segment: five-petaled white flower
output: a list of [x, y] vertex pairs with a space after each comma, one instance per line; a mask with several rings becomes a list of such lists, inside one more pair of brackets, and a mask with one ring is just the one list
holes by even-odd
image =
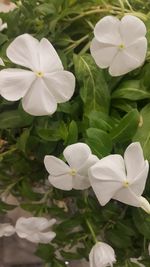
[[136, 142], [128, 146], [126, 150], [124, 156], [124, 160], [121, 155], [116, 154], [107, 156], [102, 159], [97, 163], [89, 169], [89, 174], [91, 185], [99, 201], [102, 206], [109, 202], [110, 199], [112, 198], [124, 203], [134, 206], [144, 208], [145, 204], [144, 198], [141, 198], [141, 194], [143, 193], [148, 173], [149, 165], [147, 160], [144, 160], [143, 153], [140, 143]]
[[93, 247], [89, 255], [90, 267], [103, 267], [110, 266], [112, 267], [114, 262], [116, 262], [115, 253], [112, 247], [107, 244], [103, 242], [97, 242]]
[[16, 232], [20, 238], [24, 238], [34, 243], [48, 243], [53, 239], [54, 239], [56, 235], [55, 232], [51, 231], [50, 228], [54, 223], [55, 225], [56, 220], [54, 219], [49, 220], [45, 218], [41, 217], [30, 217], [28, 218], [20, 217], [17, 221], [15, 226]]
[[118, 18], [111, 16], [107, 16], [101, 19], [96, 25], [94, 31], [95, 36], [91, 44], [91, 53], [97, 65], [101, 68], [108, 68], [109, 66], [109, 71], [110, 75], [115, 76], [119, 76], [127, 73], [137, 68], [142, 65], [145, 59], [147, 48], [147, 39], [145, 38], [146, 32], [146, 28], [144, 23], [138, 18], [130, 15], [125, 15], [121, 20], [121, 22]]
[[11, 101], [15, 101], [22, 98], [22, 105], [25, 111], [32, 115], [38, 116], [52, 114], [56, 111], [57, 107], [57, 103], [62, 103], [68, 101], [72, 96], [74, 92], [75, 86], [75, 79], [74, 75], [70, 72], [64, 70], [63, 66], [59, 57], [51, 43], [47, 39], [43, 38], [40, 42], [29, 34], [23, 34], [15, 39], [9, 46], [7, 49], [7, 56], [12, 62], [22, 66], [31, 70], [8, 68], [10, 69], [5, 69], [0, 72], [0, 90], [2, 96], [6, 99]]
[[7, 223], [2, 223], [4, 224], [0, 224], [0, 237], [6, 236], [7, 237], [13, 235], [15, 233], [15, 229], [11, 224]]
[[53, 156], [45, 156], [44, 161], [45, 166], [50, 175], [49, 176], [48, 178], [50, 183], [55, 187], [64, 190], [70, 190], [73, 188], [79, 190], [81, 190], [86, 189], [90, 187], [90, 184], [88, 176], [88, 171], [89, 167], [90, 167], [98, 161], [98, 159], [94, 154], [93, 156], [90, 149], [87, 144], [81, 143], [75, 143], [77, 144], [70, 145], [64, 150], [63, 154], [68, 164], [67, 164], [63, 161]]

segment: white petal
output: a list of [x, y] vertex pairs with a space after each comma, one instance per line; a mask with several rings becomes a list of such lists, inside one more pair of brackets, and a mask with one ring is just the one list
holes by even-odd
[[0, 72], [0, 92], [2, 96], [6, 99], [10, 101], [14, 101], [18, 100], [24, 96], [30, 87], [33, 82], [36, 78], [35, 74], [33, 72], [25, 70], [17, 69], [5, 69], [1, 71]]
[[55, 99], [46, 86], [42, 78], [37, 78], [30, 88], [27, 93], [23, 98], [22, 103], [22, 105], [25, 111], [30, 114], [36, 116], [40, 116], [53, 114], [56, 110], [57, 108], [57, 104]]
[[145, 161], [145, 165], [141, 172], [138, 174], [134, 180], [133, 185], [132, 183], [130, 187], [134, 193], [139, 196], [141, 196], [141, 195], [143, 192], [144, 191], [147, 178], [148, 175], [149, 165], [148, 161]]
[[45, 244], [49, 243], [55, 238], [56, 234], [55, 232], [49, 231], [50, 232], [36, 234], [36, 233], [31, 236], [30, 237], [29, 235], [27, 239], [32, 242], [37, 243], [41, 243]]
[[54, 96], [57, 102], [58, 103], [62, 103], [68, 101], [72, 96], [74, 92], [75, 88], [75, 79], [74, 75], [70, 72], [66, 71], [58, 71], [60, 72], [50, 73], [46, 73], [43, 78], [45, 83], [47, 86], [52, 95]]
[[134, 193], [130, 187], [126, 188], [123, 188], [119, 190], [116, 193], [113, 198], [114, 199], [124, 203], [130, 205], [137, 207], [140, 207], [140, 201], [139, 197], [135, 194]]
[[92, 57], [93, 57], [97, 65], [101, 68], [105, 68], [109, 67], [117, 52], [118, 52], [118, 48], [116, 46], [112, 46], [98, 42], [95, 38], [92, 41], [90, 49]]
[[133, 142], [135, 143], [131, 143], [127, 148], [124, 154], [125, 165], [126, 167], [127, 174], [127, 178], [129, 181], [133, 181], [135, 180], [137, 175], [142, 171], [145, 165], [145, 159], [144, 161], [143, 151], [139, 142]]
[[88, 171], [90, 167], [97, 163], [99, 161], [98, 157], [94, 155], [90, 155], [88, 158], [83, 164], [78, 171], [79, 174], [84, 175], [88, 175]]
[[131, 56], [135, 58], [137, 61], [138, 59], [139, 65], [137, 66], [141, 66], [143, 63], [145, 59], [147, 50], [147, 39], [144, 37], [138, 40], [128, 47], [126, 49], [126, 53]]
[[8, 57], [12, 62], [17, 64], [31, 69], [35, 71], [40, 71], [40, 67], [39, 62], [40, 64], [39, 55], [39, 41], [30, 35], [28, 34], [25, 34], [18, 36], [9, 46], [7, 49], [7, 55]]
[[4, 62], [3, 61], [1, 57], [0, 60], [0, 64], [1, 66], [5, 66]]
[[87, 176], [82, 176], [78, 174], [75, 176], [74, 175], [72, 179], [73, 187], [74, 189], [78, 190], [82, 190], [86, 189], [90, 187], [90, 182], [87, 174]]
[[72, 180], [72, 176], [69, 174], [65, 174], [63, 175], [55, 176], [51, 176], [51, 174], [48, 178], [49, 182], [55, 187], [62, 190], [68, 190], [66, 191], [72, 190], [73, 186]]
[[97, 163], [89, 169], [89, 173], [90, 181], [92, 187], [99, 201], [102, 206], [108, 203], [111, 198], [113, 198], [114, 194], [123, 186], [123, 182], [126, 178], [125, 173], [125, 168], [123, 158], [119, 155], [111, 155], [104, 158]]
[[117, 55], [116, 55], [111, 64], [109, 70], [110, 75], [113, 76], [118, 76], [123, 75], [137, 68], [140, 64], [139, 60], [138, 60], [134, 57], [128, 54], [124, 48], [122, 51], [118, 51]]
[[0, 27], [0, 31], [2, 31], [7, 28], [7, 23], [3, 23], [5, 24], [1, 24]]
[[120, 31], [123, 41], [124, 44], [125, 42], [125, 45], [128, 45], [134, 42], [139, 38], [144, 37], [146, 33], [146, 27], [144, 23], [138, 18], [134, 16], [130, 15], [127, 15], [123, 17], [120, 23]]
[[119, 30], [120, 24], [120, 20], [113, 16], [106, 16], [100, 20], [96, 25], [94, 29], [94, 34], [96, 38], [99, 42], [107, 44], [118, 45], [122, 42]]
[[10, 236], [14, 234], [15, 233], [15, 229], [11, 224], [7, 223], [2, 223], [4, 224], [0, 224], [0, 237], [6, 236]]
[[75, 143], [77, 144], [70, 145], [64, 150], [63, 154], [65, 158], [69, 164], [71, 168], [78, 170], [81, 168], [87, 159], [88, 159], [91, 152], [90, 148], [86, 144], [82, 143]]
[[147, 200], [146, 198], [145, 200], [145, 198], [141, 196], [140, 198], [141, 208], [146, 212], [149, 214], [150, 214], [150, 204]]
[[52, 72], [59, 71], [63, 70], [63, 66], [61, 61], [56, 51], [50, 42], [45, 38], [43, 38], [40, 42], [39, 48], [40, 62], [40, 67], [43, 72]]
[[70, 167], [63, 161], [53, 156], [45, 156], [44, 161], [45, 166], [47, 171], [53, 176], [57, 176], [63, 174], [69, 173], [70, 169]]

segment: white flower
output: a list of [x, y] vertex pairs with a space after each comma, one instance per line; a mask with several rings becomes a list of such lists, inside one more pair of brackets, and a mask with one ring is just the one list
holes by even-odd
[[48, 178], [50, 183], [57, 188], [64, 190], [71, 190], [72, 188], [80, 190], [85, 189], [90, 187], [90, 183], [88, 177], [88, 171], [89, 167], [90, 167], [98, 161], [98, 159], [96, 156], [92, 155], [90, 148], [86, 144], [82, 143], [75, 143], [77, 144], [70, 145], [64, 150], [63, 154], [65, 158], [69, 165], [69, 166], [63, 161], [53, 156], [45, 156], [44, 161], [45, 166], [50, 175]]
[[90, 267], [103, 267], [110, 266], [112, 267], [114, 262], [116, 262], [115, 253], [112, 247], [107, 244], [103, 242], [97, 242], [93, 247], [89, 255]]
[[125, 15], [121, 20], [121, 22], [118, 18], [111, 16], [107, 16], [101, 19], [96, 25], [94, 31], [95, 36], [91, 44], [91, 53], [97, 65], [101, 68], [109, 68], [109, 73], [113, 76], [117, 76], [125, 74], [137, 68], [142, 65], [144, 61], [146, 56], [147, 46], [147, 39], [145, 38], [146, 32], [146, 28], [144, 23], [138, 18], [130, 15]]
[[140, 206], [143, 210], [149, 214], [150, 214], [150, 204], [145, 198], [141, 196], [140, 199], [141, 206]]
[[7, 13], [14, 10], [16, 7], [16, 5], [15, 4], [11, 2], [9, 3], [5, 3], [5, 0], [4, 2], [3, 0], [4, 3], [0, 3], [0, 12]]
[[1, 17], [0, 20], [0, 31], [2, 31], [7, 28], [7, 23], [3, 23]]
[[29, 34], [23, 34], [15, 39], [9, 46], [7, 49], [7, 56], [12, 62], [22, 66], [31, 70], [9, 68], [1, 71], [0, 74], [0, 85], [1, 95], [6, 99], [10, 101], [14, 101], [18, 100], [22, 97], [22, 104], [25, 111], [32, 115], [38, 116], [52, 114], [56, 111], [57, 107], [57, 103], [62, 103], [68, 101], [74, 93], [75, 85], [75, 79], [74, 75], [70, 72], [64, 70], [63, 66], [59, 57], [51, 43], [47, 39], [43, 38], [40, 42]]
[[89, 173], [91, 185], [101, 205], [105, 205], [112, 198], [132, 206], [141, 207], [142, 203], [141, 194], [143, 193], [148, 173], [149, 165], [147, 160], [144, 160], [143, 153], [140, 143], [136, 142], [129, 145], [125, 152], [124, 157], [116, 154], [107, 156], [100, 160], [100, 161], [90, 168]]
[[48, 243], [53, 239], [55, 238], [56, 234], [49, 229], [56, 221], [55, 219], [47, 220], [46, 218], [40, 217], [32, 217], [28, 218], [20, 217], [17, 221], [15, 226], [16, 232], [20, 238], [24, 238], [34, 243]]
[[12, 225], [8, 223], [3, 223], [5, 224], [0, 224], [0, 237], [4, 236], [8, 236], [6, 237], [13, 235], [15, 233], [15, 229]]

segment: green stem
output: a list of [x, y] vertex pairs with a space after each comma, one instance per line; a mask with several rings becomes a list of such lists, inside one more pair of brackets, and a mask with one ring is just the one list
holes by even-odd
[[18, 149], [16, 147], [12, 147], [11, 149], [5, 152], [1, 153], [0, 154], [0, 158], [4, 158], [3, 157], [12, 153]]
[[90, 223], [88, 219], [87, 218], [86, 223], [90, 231], [94, 242], [97, 243], [98, 241], [94, 231], [91, 224]]

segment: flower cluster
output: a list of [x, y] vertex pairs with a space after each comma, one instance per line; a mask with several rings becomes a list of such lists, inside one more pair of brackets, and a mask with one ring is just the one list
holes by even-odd
[[[147, 160], [144, 160], [143, 152], [140, 143], [136, 142], [128, 146], [124, 154], [124, 158], [120, 155], [116, 154], [107, 156], [101, 159], [99, 159], [91, 153], [90, 147], [83, 143], [77, 143], [69, 146], [64, 150], [63, 154], [68, 164], [61, 160], [53, 156], [45, 156], [44, 161], [45, 166], [50, 175], [49, 175], [48, 179], [51, 184], [58, 189], [67, 190], [76, 189], [81, 190], [92, 187], [98, 199], [99, 203], [103, 206], [107, 204], [112, 198], [126, 204], [144, 209], [150, 215], [150, 203], [142, 196], [141, 196], [145, 188], [146, 180], [148, 175], [149, 165]], [[89, 257], [90, 263], [90, 267], [97, 267], [113, 266], [113, 262], [115, 262], [115, 255], [113, 249], [105, 243], [99, 241], [92, 249]]]
[[55, 232], [51, 231], [50, 229], [56, 222], [56, 220], [54, 219], [49, 220], [45, 218], [41, 217], [31, 217], [27, 218], [21, 217], [17, 220], [15, 227], [14, 227], [10, 224], [6, 223], [2, 224], [0, 224], [0, 237], [5, 236], [10, 236], [16, 233], [20, 238], [23, 238], [31, 242], [36, 243], [44, 243], [44, 244], [48, 243], [54, 239], [56, 235]]
[[[144, 191], [149, 168], [148, 161], [144, 159], [143, 152], [139, 142], [128, 145], [123, 158], [120, 154], [109, 155], [101, 159], [94, 155], [88, 145], [83, 143], [78, 143], [67, 146], [63, 153], [64, 161], [52, 155], [46, 155], [44, 159], [44, 163], [49, 175], [48, 179], [50, 184], [59, 189], [68, 191], [73, 189], [82, 190], [92, 187], [100, 205], [104, 206], [112, 199], [119, 201], [128, 205], [141, 208], [150, 214], [150, 204], [142, 195]], [[22, 99], [22, 107], [28, 113], [35, 116], [52, 115], [57, 109], [57, 105], [70, 100], [74, 93], [75, 89], [75, 77], [70, 71], [64, 70], [61, 60], [59, 56], [51, 43], [45, 38], [39, 41], [29, 34], [24, 34], [17, 37], [8, 47], [6, 53], [10, 61], [17, 65], [22, 66], [22, 68], [6, 68], [0, 71], [0, 93], [7, 101], [16, 101]], [[92, 57], [100, 68], [109, 68], [109, 74], [113, 76], [118, 76], [123, 75], [141, 66], [145, 60], [147, 48], [146, 28], [143, 22], [134, 16], [126, 15], [121, 20], [112, 16], [106, 16], [97, 23], [94, 30], [94, 37], [90, 48]], [[49, 229], [56, 221], [55, 219], [49, 220], [45, 218], [36, 217], [26, 218], [21, 217], [17, 221], [15, 227], [9, 224], [0, 224], [0, 236], [9, 236], [15, 233], [20, 237], [35, 243], [48, 243], [57, 235]], [[99, 267], [112, 266], [116, 259], [114, 251], [109, 245], [103, 242], [97, 242], [92, 249], [89, 256], [90, 267]], [[7, 27], [0, 20], [0, 31]], [[0, 64], [3, 65], [3, 63], [0, 58]]]

